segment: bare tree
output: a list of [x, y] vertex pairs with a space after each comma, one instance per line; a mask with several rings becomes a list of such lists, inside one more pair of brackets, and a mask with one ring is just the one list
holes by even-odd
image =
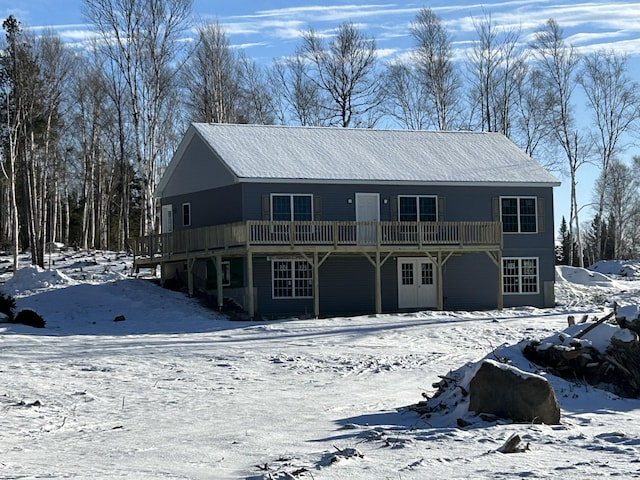
[[539, 70], [528, 68], [522, 82], [518, 83], [512, 138], [528, 155], [535, 159], [544, 167], [551, 170], [559, 169], [559, 163], [553, 156], [548, 153], [550, 140], [553, 130], [553, 126], [547, 115], [549, 99], [546, 93], [547, 89], [544, 77]]
[[429, 92], [414, 64], [399, 61], [388, 64], [384, 78], [385, 100], [384, 111], [393, 118], [404, 128], [414, 130], [422, 130], [436, 126], [435, 109], [429, 101]]
[[344, 23], [339, 27], [336, 37], [326, 44], [321, 35], [312, 29], [303, 33], [303, 45], [300, 51], [314, 68], [309, 72], [309, 78], [327, 93], [329, 101], [323, 108], [331, 115], [329, 123], [343, 127], [360, 126], [372, 127], [377, 121], [377, 111], [381, 103], [381, 81], [376, 71], [377, 63], [376, 45], [375, 40], [366, 36], [351, 23]]
[[163, 129], [171, 119], [171, 112], [167, 108], [167, 104], [176, 92], [178, 67], [186, 42], [182, 41], [182, 35], [189, 26], [192, 0], [84, 0], [84, 13], [88, 20], [96, 27], [104, 53], [118, 68], [118, 74], [122, 76], [127, 89], [130, 121], [132, 125], [136, 163], [142, 186], [143, 220], [140, 233], [144, 235], [154, 233], [156, 225], [156, 207], [155, 190], [159, 175], [168, 159], [162, 157]]
[[[597, 195], [597, 214], [599, 218], [603, 218], [605, 203], [605, 189], [608, 184], [609, 170], [619, 154], [624, 150], [623, 136], [629, 133], [640, 117], [640, 98], [637, 93], [638, 89], [638, 84], [630, 79], [626, 73], [627, 67], [627, 58], [614, 52], [598, 51], [584, 57], [580, 74], [578, 80], [586, 95], [588, 104], [591, 110], [595, 128], [593, 134], [600, 172], [601, 181], [596, 183]], [[598, 252], [602, 250], [602, 237], [598, 229], [596, 240]]]
[[220, 24], [216, 22], [201, 25], [198, 29], [198, 42], [183, 71], [183, 82], [187, 95], [186, 102], [191, 120], [199, 122], [232, 123], [239, 121], [237, 112], [240, 92], [239, 86], [240, 80], [240, 67], [238, 57], [231, 47], [228, 37]]
[[[49, 31], [36, 38], [22, 33], [18, 21], [10, 16], [3, 24], [7, 37], [7, 47], [2, 57], [3, 105], [7, 120], [6, 136], [9, 147], [9, 166], [7, 174], [11, 183], [11, 201], [14, 211], [11, 217], [14, 223], [13, 232], [14, 252], [17, 252], [18, 242], [29, 246], [33, 263], [44, 267], [44, 250], [49, 222], [49, 214], [54, 210], [50, 193], [56, 188], [54, 171], [62, 125], [60, 107], [65, 87], [65, 80], [70, 70], [68, 61], [69, 53], [55, 34]], [[18, 222], [22, 225], [17, 229]], [[19, 231], [23, 237], [19, 238]]]
[[628, 166], [624, 163], [615, 159], [610, 162], [606, 178], [602, 170], [598, 182], [602, 184], [604, 206], [603, 211], [607, 212], [614, 235], [613, 258], [628, 258], [635, 253], [632, 249], [633, 239], [636, 233], [633, 229], [638, 223], [638, 216], [640, 212], [640, 203], [638, 199], [638, 195], [640, 188], [640, 157], [634, 157], [632, 165]]
[[323, 105], [329, 104], [323, 97], [324, 92], [317, 83], [310, 79], [310, 63], [305, 59], [303, 54], [298, 51], [294, 56], [274, 61], [270, 73], [270, 82], [274, 89], [274, 101], [278, 109], [280, 123], [285, 124], [291, 122], [304, 126], [327, 126], [328, 113], [323, 110]]
[[513, 123], [513, 111], [517, 102], [519, 89], [523, 81], [525, 72], [526, 54], [520, 50], [520, 32], [516, 30], [499, 30], [489, 14], [482, 19], [474, 22], [478, 39], [468, 53], [468, 58], [471, 81], [471, 90], [472, 102], [478, 104], [480, 130], [500, 132], [510, 137]]
[[541, 73], [547, 88], [547, 94], [550, 100], [548, 113], [556, 141], [564, 153], [570, 182], [570, 237], [574, 239], [578, 249], [579, 266], [584, 267], [578, 215], [579, 211], [577, 203], [576, 188], [577, 180], [576, 175], [579, 167], [585, 163], [588, 152], [588, 145], [576, 126], [572, 102], [572, 96], [576, 83], [575, 78], [580, 59], [579, 55], [571, 45], [567, 45], [563, 37], [563, 31], [555, 20], [550, 19], [541, 30], [536, 33], [532, 46], [533, 53], [536, 61], [536, 67]]
[[273, 90], [268, 81], [267, 75], [262, 67], [258, 65], [255, 61], [241, 54], [239, 62], [241, 84], [240, 97], [240, 118], [242, 123], [249, 123], [266, 125], [275, 123], [276, 111], [274, 104], [274, 97]]
[[437, 129], [444, 130], [451, 128], [458, 112], [460, 85], [460, 79], [454, 68], [452, 48], [452, 39], [443, 25], [441, 20], [431, 9], [423, 8], [419, 12], [411, 26], [411, 33], [417, 43], [417, 67], [423, 78], [423, 82], [428, 93], [429, 99], [435, 112]]

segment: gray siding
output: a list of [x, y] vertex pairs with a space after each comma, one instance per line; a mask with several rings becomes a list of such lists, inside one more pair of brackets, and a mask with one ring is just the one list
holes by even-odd
[[[392, 209], [397, 203], [394, 199], [399, 195], [437, 195], [444, 207], [439, 219], [449, 221], [490, 221], [494, 219], [494, 199], [501, 196], [535, 196], [542, 199], [540, 217], [544, 219], [541, 231], [534, 234], [504, 234], [503, 257], [537, 257], [539, 261], [539, 295], [504, 295], [505, 307], [525, 305], [545, 307], [545, 283], [553, 282], [555, 277], [554, 254], [553, 197], [552, 187], [500, 187], [449, 186], [292, 184], [239, 183], [194, 193], [164, 197], [161, 203], [174, 205], [175, 230], [182, 229], [181, 205], [188, 201], [191, 205], [191, 228], [247, 220], [263, 220], [263, 197], [272, 193], [291, 193], [312, 194], [319, 199], [320, 212], [316, 212], [316, 220], [355, 220], [355, 193], [379, 193], [381, 220], [386, 221], [394, 219]], [[320, 267], [320, 315], [369, 313], [375, 310], [374, 289], [374, 268], [364, 256], [340, 257], [333, 255]], [[447, 261], [443, 273], [444, 308], [452, 310], [485, 309], [496, 308], [498, 269], [485, 253], [454, 256]], [[313, 299], [273, 299], [271, 291], [271, 263], [265, 258], [254, 258], [254, 284], [257, 290], [257, 312], [265, 316], [304, 315], [313, 313]], [[396, 311], [398, 302], [396, 260], [390, 257], [382, 268], [382, 311]]]
[[[174, 230], [179, 230], [184, 228], [193, 228], [237, 222], [243, 220], [242, 209], [243, 202], [241, 184], [234, 185], [188, 194], [166, 197], [162, 199], [162, 205], [173, 205], [174, 217]], [[187, 227], [182, 226], [182, 207], [183, 203], [191, 203], [191, 225]]]
[[[320, 311], [322, 316], [367, 314], [375, 310], [374, 269], [370, 262], [363, 256], [341, 256], [335, 255], [328, 258], [319, 269], [320, 285]], [[276, 316], [298, 316], [313, 314], [313, 298], [295, 299], [273, 299], [271, 289], [271, 263], [266, 257], [254, 258], [254, 283], [257, 287], [257, 299], [259, 314], [267, 317]], [[397, 289], [395, 263], [390, 259], [382, 268], [383, 311], [393, 311], [397, 310]]]
[[165, 197], [187, 194], [191, 192], [209, 190], [234, 183], [235, 178], [212, 150], [197, 134], [186, 147], [182, 156], [165, 187], [163, 193]]

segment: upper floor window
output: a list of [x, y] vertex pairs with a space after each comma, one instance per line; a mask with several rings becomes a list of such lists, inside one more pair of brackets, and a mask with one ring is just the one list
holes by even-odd
[[535, 197], [501, 197], [500, 201], [501, 215], [501, 219], [503, 226], [503, 232], [508, 233], [536, 233], [538, 228], [537, 223], [537, 206]]
[[437, 198], [434, 196], [398, 196], [398, 206], [399, 212], [398, 219], [401, 221], [437, 221]]
[[271, 194], [271, 209], [273, 221], [309, 221], [313, 219], [312, 199], [312, 195], [308, 194]]
[[186, 203], [182, 204], [182, 212], [183, 226], [190, 226], [191, 224], [191, 208], [190, 203]]

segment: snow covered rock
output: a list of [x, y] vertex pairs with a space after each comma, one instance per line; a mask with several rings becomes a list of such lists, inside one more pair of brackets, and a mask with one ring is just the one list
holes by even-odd
[[560, 420], [560, 409], [553, 388], [545, 378], [534, 374], [528, 373], [511, 366], [487, 359], [482, 364], [471, 381], [469, 387], [470, 402], [469, 409], [477, 414], [488, 413], [517, 422], [530, 423], [559, 424]]
[[627, 305], [618, 307], [615, 317], [617, 324], [623, 329], [628, 329], [640, 335], [640, 305], [633, 304], [635, 305]]

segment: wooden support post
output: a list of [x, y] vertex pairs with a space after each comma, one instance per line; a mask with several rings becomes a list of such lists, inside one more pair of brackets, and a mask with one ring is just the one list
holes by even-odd
[[382, 313], [381, 292], [381, 269], [380, 252], [376, 250], [375, 267], [375, 310], [377, 314]]
[[503, 276], [502, 265], [502, 260], [501, 251], [497, 251], [494, 253], [487, 251], [487, 254], [497, 267], [497, 309], [502, 310], [504, 305], [503, 304], [503, 281], [502, 274]]
[[319, 317], [319, 263], [318, 252], [314, 250], [313, 259], [313, 287], [314, 309], [314, 317], [317, 318]]
[[501, 251], [498, 251], [496, 255], [497, 273], [497, 309], [502, 310], [504, 306], [503, 295], [503, 275], [502, 260], [502, 256]]
[[194, 287], [193, 268], [195, 263], [195, 259], [193, 258], [187, 258], [187, 269], [188, 291], [188, 295], [193, 297], [194, 293]]
[[247, 311], [251, 319], [253, 319], [255, 312], [254, 286], [253, 277], [253, 263], [252, 252], [248, 250], [246, 257], [247, 292]]
[[216, 274], [217, 303], [219, 310], [222, 310], [224, 298], [223, 293], [223, 281], [222, 262], [222, 258], [219, 254], [215, 256]]
[[440, 311], [444, 310], [443, 287], [443, 274], [442, 270], [443, 268], [442, 253], [438, 251], [436, 265], [437, 299], [437, 309]]

